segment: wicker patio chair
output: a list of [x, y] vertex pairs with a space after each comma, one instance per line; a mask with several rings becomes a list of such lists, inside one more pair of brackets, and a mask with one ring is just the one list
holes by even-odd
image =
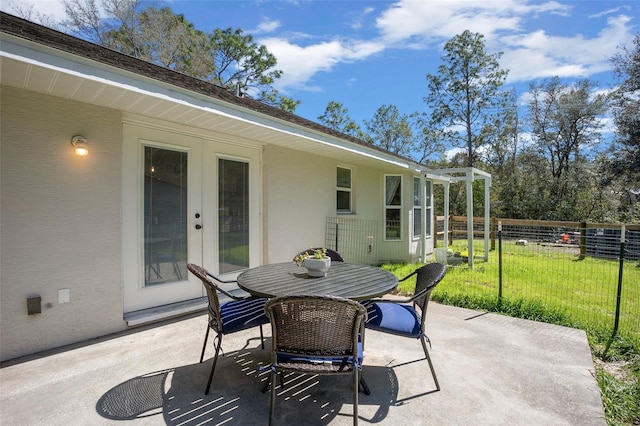
[[[262, 325], [269, 323], [269, 319], [265, 315], [264, 308], [267, 299], [252, 297], [242, 298], [234, 295], [222, 289], [215, 283], [214, 278], [203, 267], [191, 263], [187, 265], [188, 270], [200, 279], [207, 292], [208, 298], [208, 310], [209, 318], [200, 360], [203, 361], [210, 328], [216, 332], [215, 353], [212, 366], [208, 380], [205, 395], [209, 392], [221, 345], [223, 335], [259, 326], [262, 347], [264, 350], [264, 341]], [[220, 304], [218, 291], [231, 299], [230, 301]]]
[[437, 390], [441, 390], [426, 343], [431, 344], [425, 330], [425, 320], [429, 301], [433, 290], [446, 274], [446, 266], [442, 263], [431, 263], [421, 267], [399, 281], [404, 281], [416, 274], [416, 283], [413, 296], [404, 300], [396, 300], [376, 299], [363, 302], [367, 309], [368, 317], [365, 324], [366, 328], [405, 337], [420, 339], [424, 353], [429, 365]]
[[[343, 258], [337, 251], [330, 249], [327, 248], [326, 251], [327, 256], [330, 257], [332, 262], [344, 262]], [[311, 248], [306, 250], [302, 251], [295, 256], [294, 255], [294, 260], [295, 258], [308, 252], [313, 252], [317, 250], [321, 250], [321, 248]]]
[[[276, 398], [276, 378], [278, 373], [291, 372], [314, 374], [352, 374], [353, 402], [353, 421], [357, 426], [358, 418], [358, 409], [359, 375], [362, 365], [362, 346], [359, 342], [359, 338], [364, 332], [364, 320], [366, 316], [366, 308], [359, 303], [348, 299], [330, 296], [281, 296], [269, 300], [265, 306], [265, 311], [271, 322], [272, 334], [271, 395], [269, 425], [273, 424]], [[282, 385], [285, 386], [281, 373]]]

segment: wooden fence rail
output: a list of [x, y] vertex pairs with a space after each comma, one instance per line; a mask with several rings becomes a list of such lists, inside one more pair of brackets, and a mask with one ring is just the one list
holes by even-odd
[[[539, 233], [533, 233], [533, 237], [542, 240], [556, 239], [561, 240], [564, 233], [570, 234], [571, 241], [576, 241], [580, 247], [580, 257], [587, 255], [587, 250], [589, 245], [587, 241], [588, 237], [598, 233], [610, 235], [612, 231], [619, 236], [624, 226], [625, 231], [640, 232], [640, 224], [602, 223], [592, 222], [528, 220], [521, 219], [491, 218], [489, 231], [491, 244], [490, 250], [495, 250], [496, 238], [496, 232], [498, 228], [498, 222], [502, 224], [503, 229], [511, 227], [517, 229], [538, 229]], [[466, 216], [453, 216], [449, 216], [448, 236], [449, 246], [454, 240], [465, 239], [468, 237]], [[438, 247], [439, 241], [444, 242], [444, 216], [436, 216], [434, 222], [436, 227], [434, 247]], [[485, 234], [484, 217], [473, 217], [473, 238], [483, 238]], [[532, 233], [527, 231], [526, 235], [531, 239]]]

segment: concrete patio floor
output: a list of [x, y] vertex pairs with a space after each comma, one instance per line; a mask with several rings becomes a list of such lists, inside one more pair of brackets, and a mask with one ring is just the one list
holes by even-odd
[[[360, 394], [359, 424], [421, 425], [605, 425], [599, 388], [592, 374], [593, 365], [585, 333], [578, 330], [431, 303], [427, 318], [432, 346], [431, 354], [442, 389], [436, 390], [419, 341], [368, 331], [366, 337], [364, 376], [372, 391], [371, 395]], [[263, 425], [268, 423], [269, 394], [260, 392], [262, 376], [256, 379], [256, 370], [269, 362], [268, 348], [261, 351], [258, 329], [226, 336], [223, 341], [224, 356], [219, 359], [210, 395], [205, 396], [204, 391], [213, 353], [211, 339], [205, 363], [198, 363], [206, 326], [205, 313], [132, 330], [45, 353], [5, 362], [0, 370], [0, 421], [5, 425], [97, 425], [131, 423], [138, 425], [197, 425], [202, 424]], [[349, 377], [298, 377], [289, 378], [276, 402], [277, 424], [332, 425], [353, 424]]]

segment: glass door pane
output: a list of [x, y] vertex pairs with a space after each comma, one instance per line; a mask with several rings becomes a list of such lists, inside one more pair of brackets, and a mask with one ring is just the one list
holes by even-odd
[[219, 233], [218, 237], [219, 259], [219, 272], [224, 274], [249, 267], [249, 163], [225, 159], [218, 159], [218, 213]]
[[188, 279], [186, 267], [187, 254], [187, 153], [155, 147], [144, 146], [144, 248], [145, 270], [145, 286], [156, 285]]

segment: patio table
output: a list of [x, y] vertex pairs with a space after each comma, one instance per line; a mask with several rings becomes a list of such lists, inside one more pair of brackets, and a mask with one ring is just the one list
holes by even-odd
[[[325, 277], [310, 277], [304, 268], [298, 266], [293, 262], [286, 262], [266, 265], [246, 270], [237, 277], [238, 286], [254, 296], [270, 298], [278, 296], [301, 295], [320, 295], [337, 296], [354, 300], [365, 300], [381, 296], [396, 288], [398, 280], [394, 274], [373, 266], [352, 264], [341, 262], [332, 262]], [[372, 392], [361, 374], [360, 382], [366, 395]]]
[[310, 277], [304, 268], [297, 266], [293, 261], [284, 263], [270, 264], [246, 270], [237, 277], [238, 286], [254, 296], [270, 298], [275, 296], [296, 295], [326, 295], [337, 296], [354, 300], [365, 300], [381, 296], [393, 290], [397, 286], [398, 280], [396, 276], [389, 272], [373, 266], [352, 264], [333, 261], [325, 277]]

